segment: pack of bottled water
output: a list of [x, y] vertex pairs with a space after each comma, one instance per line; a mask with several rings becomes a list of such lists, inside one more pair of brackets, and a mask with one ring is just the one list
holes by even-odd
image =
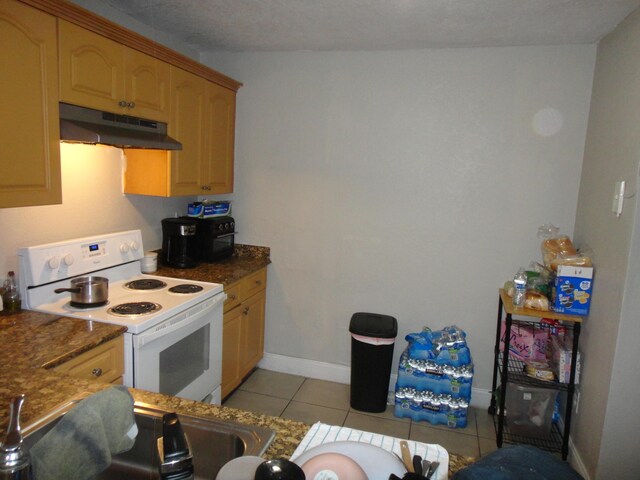
[[410, 334], [405, 337], [408, 344], [400, 359], [395, 394], [395, 416], [411, 418], [416, 421], [426, 421], [433, 424], [442, 424], [454, 428], [465, 428], [467, 423], [467, 413], [471, 395], [473, 375], [473, 365], [470, 352], [466, 343], [466, 333], [456, 326], [448, 326], [439, 331], [432, 331], [426, 328], [423, 332]]

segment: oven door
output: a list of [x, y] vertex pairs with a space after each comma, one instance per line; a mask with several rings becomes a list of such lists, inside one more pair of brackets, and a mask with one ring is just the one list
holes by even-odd
[[226, 295], [222, 293], [200, 303], [148, 330], [131, 337], [133, 358], [133, 387], [179, 397], [200, 401], [219, 387], [221, 383], [222, 341], [222, 308]]

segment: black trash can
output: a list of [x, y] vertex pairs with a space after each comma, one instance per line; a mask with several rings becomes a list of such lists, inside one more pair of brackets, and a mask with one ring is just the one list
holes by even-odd
[[368, 412], [377, 413], [385, 411], [389, 385], [395, 339], [397, 335], [397, 320], [391, 316], [372, 313], [355, 313], [351, 319], [349, 330], [352, 336], [351, 347], [351, 367], [350, 400], [351, 407], [357, 410]]

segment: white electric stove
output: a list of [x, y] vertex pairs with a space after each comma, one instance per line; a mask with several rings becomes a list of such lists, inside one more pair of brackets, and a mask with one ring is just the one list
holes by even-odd
[[[215, 403], [220, 403], [222, 347], [222, 306], [226, 297], [220, 284], [201, 282], [141, 274], [140, 261], [144, 255], [140, 230], [133, 230], [21, 248], [18, 252], [22, 295], [25, 308], [50, 313], [125, 326], [125, 385], [195, 400], [211, 399]], [[57, 288], [69, 288], [71, 278], [87, 275], [105, 277], [109, 280], [108, 299], [105, 304], [78, 305], [71, 302], [70, 293], [54, 293]]]

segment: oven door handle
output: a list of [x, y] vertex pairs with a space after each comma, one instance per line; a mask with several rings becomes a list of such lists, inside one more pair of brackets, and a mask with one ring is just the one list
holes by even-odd
[[219, 306], [221, 307], [227, 296], [223, 291], [210, 299], [206, 300], [195, 306], [189, 308], [175, 317], [168, 319], [152, 328], [141, 333], [133, 336], [133, 340], [134, 348], [139, 348], [169, 334], [201, 320], [204, 315], [212, 311]]
[[231, 233], [222, 234], [224, 235], [219, 235], [215, 237], [216, 239], [221, 238], [223, 238], [235, 235], [238, 232], [229, 232]]

